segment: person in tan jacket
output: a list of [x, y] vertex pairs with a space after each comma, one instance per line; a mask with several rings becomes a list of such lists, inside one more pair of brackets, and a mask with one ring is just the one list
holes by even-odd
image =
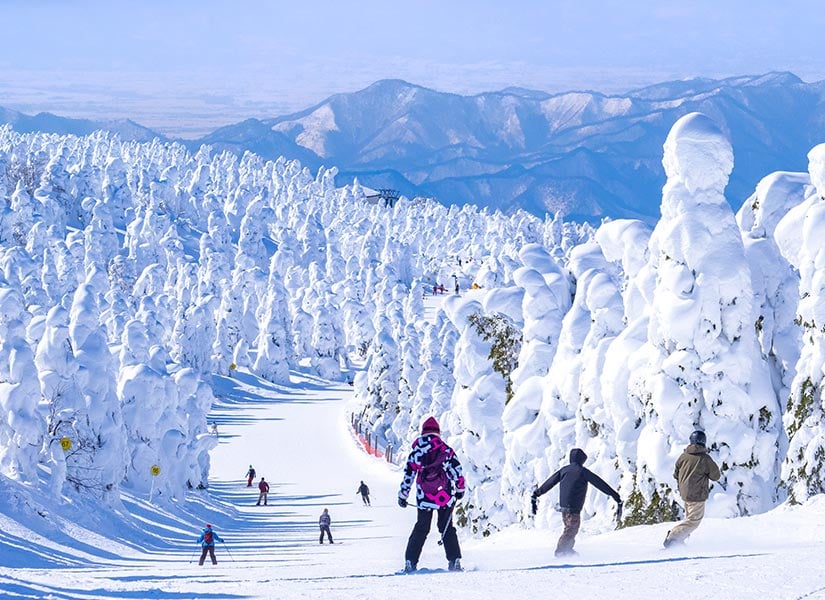
[[668, 532], [663, 544], [665, 548], [683, 543], [699, 525], [704, 517], [705, 503], [709, 495], [709, 481], [719, 481], [721, 474], [719, 468], [709, 455], [706, 445], [706, 436], [703, 431], [697, 430], [690, 435], [690, 444], [675, 463], [674, 477], [678, 484], [679, 492], [685, 504], [686, 517]]

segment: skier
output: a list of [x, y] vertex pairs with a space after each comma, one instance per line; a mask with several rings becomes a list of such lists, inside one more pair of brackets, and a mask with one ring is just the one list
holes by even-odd
[[215, 540], [222, 542], [225, 541], [217, 535], [213, 530], [211, 524], [206, 524], [206, 525], [197, 541], [202, 544], [202, 553], [199, 561], [199, 565], [203, 565], [208, 553], [214, 566], [217, 564], [215, 553]]
[[356, 493], [360, 493], [364, 504], [369, 506], [370, 504], [369, 493], [369, 489], [362, 479]]
[[557, 557], [576, 554], [573, 549], [575, 542], [575, 537], [579, 529], [581, 521], [580, 514], [585, 500], [588, 483], [592, 484], [599, 490], [613, 498], [618, 503], [617, 514], [621, 514], [622, 501], [618, 493], [599, 477], [583, 466], [588, 456], [580, 448], [575, 448], [570, 451], [569, 458], [570, 464], [563, 467], [554, 473], [538, 488], [533, 493], [531, 499], [532, 513], [537, 513], [537, 498], [552, 489], [556, 484], [560, 484], [560, 493], [559, 502], [562, 514], [564, 529], [558, 541], [555, 553]]
[[211, 425], [210, 433], [215, 436], [217, 437], [218, 436], [218, 432], [217, 423], [213, 421]]
[[415, 572], [425, 540], [431, 528], [433, 510], [437, 512], [437, 525], [444, 547], [449, 571], [462, 571], [460, 561], [461, 553], [455, 528], [452, 521], [452, 514], [456, 501], [464, 497], [465, 483], [461, 465], [452, 449], [440, 438], [440, 428], [435, 418], [429, 417], [422, 425], [421, 435], [414, 441], [407, 462], [398, 497], [398, 503], [403, 508], [408, 506], [407, 498], [411, 490], [414, 477], [416, 481], [417, 520], [409, 538], [405, 554], [405, 572]]
[[699, 525], [704, 517], [705, 503], [709, 495], [709, 481], [719, 481], [721, 474], [719, 468], [709, 455], [706, 446], [706, 435], [703, 431], [697, 430], [691, 434], [689, 439], [690, 443], [675, 463], [674, 478], [677, 482], [679, 491], [685, 505], [686, 518], [670, 530], [667, 534], [663, 544], [665, 548], [675, 544], [682, 544]]
[[247, 477], [247, 487], [252, 487], [252, 483], [256, 475], [256, 471], [250, 463], [249, 468], [249, 469], [246, 475]]
[[319, 543], [323, 545], [324, 533], [326, 533], [330, 544], [334, 544], [332, 537], [330, 529], [331, 522], [331, 518], [327, 508], [324, 508], [322, 513], [319, 518], [320, 535], [319, 539]]
[[256, 506], [260, 506], [262, 500], [265, 507], [267, 504], [267, 496], [270, 488], [264, 477], [261, 477], [260, 481], [258, 485], [259, 491], [259, 497]]

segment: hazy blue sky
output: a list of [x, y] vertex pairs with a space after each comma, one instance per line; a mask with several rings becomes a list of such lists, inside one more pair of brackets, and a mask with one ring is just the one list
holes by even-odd
[[553, 92], [580, 88], [614, 93], [661, 80], [698, 76], [718, 77], [789, 69], [807, 81], [825, 79], [825, 9], [821, 0], [618, 1], [458, 0], [323, 2], [313, 0], [270, 2], [199, 0], [134, 0], [130, 2], [81, 0], [0, 0], [0, 105], [32, 112], [43, 110], [76, 115], [125, 116], [167, 130], [185, 122], [193, 130], [247, 116], [272, 116], [303, 108], [334, 93], [358, 90], [379, 79], [393, 77], [445, 91], [469, 93], [516, 85]]

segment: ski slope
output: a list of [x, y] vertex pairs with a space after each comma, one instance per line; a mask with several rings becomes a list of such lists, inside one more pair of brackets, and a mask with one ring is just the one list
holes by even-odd
[[[424, 593], [452, 599], [503, 598], [695, 598], [709, 595], [719, 599], [755, 598], [825, 598], [825, 573], [819, 563], [825, 547], [825, 498], [818, 497], [802, 507], [781, 507], [766, 515], [732, 520], [707, 519], [685, 548], [665, 551], [660, 548], [667, 524], [595, 534], [583, 527], [576, 546], [579, 556], [571, 560], [554, 559], [553, 551], [559, 530], [541, 531], [514, 528], [483, 540], [462, 539], [465, 573], [447, 573], [443, 551], [432, 532], [421, 557], [419, 575], [396, 575], [415, 516], [413, 509], [400, 509], [395, 501], [401, 477], [399, 468], [364, 453], [348, 429], [348, 409], [353, 389], [345, 384], [330, 384], [298, 371], [289, 386], [275, 386], [244, 373], [214, 380], [219, 399], [210, 417], [218, 422], [220, 443], [214, 452], [210, 488], [170, 514], [144, 498], [123, 499], [138, 529], [101, 524], [102, 534], [79, 526], [58, 540], [32, 539], [30, 548], [24, 548], [25, 528], [34, 529], [36, 524], [5, 520], [0, 525], [6, 567], [0, 569], [0, 598], [167, 598], [239, 599], [244, 598], [407, 598]], [[218, 565], [198, 566], [195, 539], [207, 519], [226, 542], [217, 547]], [[244, 476], [250, 463], [271, 484], [269, 506], [256, 506], [257, 487], [247, 488]], [[318, 545], [318, 517], [325, 506], [331, 512], [335, 545]], [[362, 478], [371, 488], [372, 507], [364, 507], [356, 489]], [[64, 566], [54, 566], [56, 556], [63, 557]]]

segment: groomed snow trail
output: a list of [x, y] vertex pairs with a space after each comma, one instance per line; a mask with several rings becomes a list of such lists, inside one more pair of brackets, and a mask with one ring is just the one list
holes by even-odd
[[[331, 385], [307, 375], [293, 375], [293, 386], [276, 386], [239, 373], [234, 378], [221, 380], [217, 390], [226, 397], [212, 412], [219, 425], [220, 444], [213, 454], [212, 472], [215, 482], [211, 486], [221, 498], [229, 500], [238, 507], [240, 520], [229, 524], [238, 531], [228, 531], [227, 536], [240, 537], [233, 544], [237, 554], [271, 561], [274, 572], [283, 577], [310, 567], [315, 574], [339, 575], [372, 572], [377, 568], [389, 572], [404, 562], [399, 556], [400, 536], [406, 527], [404, 512], [396, 504], [397, 487], [400, 480], [397, 468], [360, 450], [348, 426], [347, 400], [351, 397], [352, 388], [345, 384]], [[319, 544], [318, 518], [324, 508], [328, 508], [332, 518], [332, 533], [336, 544]], [[268, 506], [256, 506], [260, 476], [265, 478], [271, 485]], [[371, 489], [371, 506], [365, 506], [356, 491], [362, 479]], [[245, 474], [250, 464], [256, 468], [257, 476], [252, 488], [246, 487]], [[246, 522], [263, 526], [266, 533], [255, 527], [245, 527]]]

